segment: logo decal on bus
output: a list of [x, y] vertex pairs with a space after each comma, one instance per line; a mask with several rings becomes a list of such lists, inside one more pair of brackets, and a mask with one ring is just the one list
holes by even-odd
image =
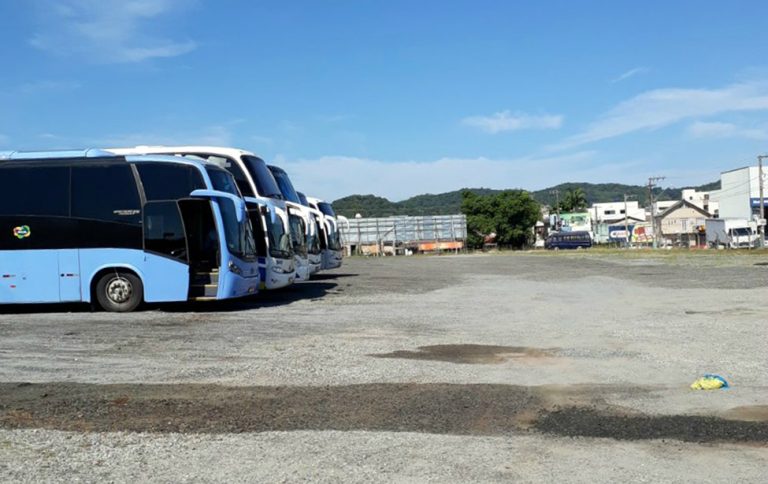
[[24, 225], [22, 226], [18, 226], [13, 229], [13, 234], [16, 238], [21, 239], [28, 238], [31, 234], [31, 230], [29, 226], [28, 225]]

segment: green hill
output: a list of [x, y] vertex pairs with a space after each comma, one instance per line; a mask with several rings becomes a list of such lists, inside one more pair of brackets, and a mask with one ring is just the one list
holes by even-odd
[[[334, 211], [347, 217], [354, 217], [358, 212], [364, 217], [386, 217], [396, 215], [439, 215], [460, 213], [461, 193], [466, 190], [482, 195], [497, 193], [502, 190], [482, 188], [469, 188], [438, 194], [426, 194], [415, 196], [400, 202], [393, 202], [385, 198], [372, 195], [353, 195], [341, 198], [333, 202]], [[533, 197], [542, 204], [554, 205], [556, 196], [551, 192], [559, 189], [561, 197], [568, 189], [581, 188], [585, 193], [588, 203], [622, 201], [625, 193], [631, 195], [643, 205], [647, 205], [647, 188], [642, 186], [607, 183], [600, 184], [584, 183], [565, 183], [531, 193]], [[682, 188], [656, 188], [653, 196], [660, 200], [680, 200]], [[717, 181], [693, 188], [706, 191], [719, 189], [721, 184]]]

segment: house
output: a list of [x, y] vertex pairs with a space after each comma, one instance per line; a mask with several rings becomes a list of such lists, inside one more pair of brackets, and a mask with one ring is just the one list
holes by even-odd
[[705, 228], [707, 218], [711, 218], [711, 213], [686, 200], [680, 200], [659, 214], [655, 218], [655, 225], [660, 235], [660, 244], [686, 247], [695, 246], [701, 246], [706, 243]]

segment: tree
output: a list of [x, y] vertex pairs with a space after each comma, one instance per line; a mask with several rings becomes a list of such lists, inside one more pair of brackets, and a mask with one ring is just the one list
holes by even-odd
[[540, 216], [540, 205], [524, 190], [506, 190], [496, 194], [481, 196], [468, 191], [462, 192], [462, 211], [467, 217], [468, 239], [468, 245], [477, 248], [482, 247], [484, 236], [493, 233], [497, 235], [496, 239], [499, 245], [521, 248], [530, 243], [532, 236], [532, 229]]
[[587, 202], [585, 193], [583, 189], [577, 187], [568, 190], [560, 203], [560, 210], [564, 212], [577, 212], [585, 210], [587, 206]]

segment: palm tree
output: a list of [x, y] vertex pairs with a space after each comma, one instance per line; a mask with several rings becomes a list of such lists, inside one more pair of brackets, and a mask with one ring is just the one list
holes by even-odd
[[585, 210], [587, 206], [586, 196], [582, 188], [577, 187], [568, 189], [561, 203], [561, 210], [567, 212], [576, 212]]

